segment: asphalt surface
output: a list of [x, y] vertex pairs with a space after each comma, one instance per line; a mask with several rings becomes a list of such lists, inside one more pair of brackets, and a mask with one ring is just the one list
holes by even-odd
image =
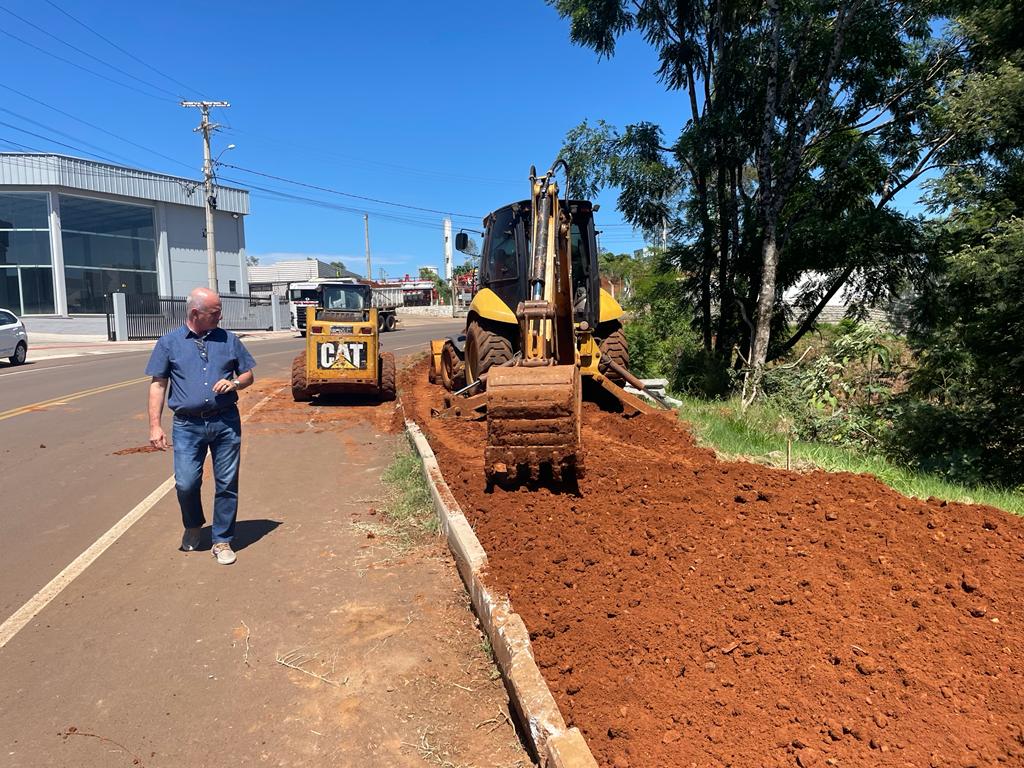
[[[239, 562], [225, 568], [211, 559], [208, 525], [198, 552], [177, 552], [181, 531], [169, 453], [129, 451], [147, 445], [146, 381], [138, 381], [149, 351], [58, 360], [0, 372], [0, 466], [5, 474], [0, 516], [0, 766], [92, 768], [249, 765], [414, 768], [443, 753], [453, 764], [521, 768], [529, 763], [507, 717], [507, 695], [482, 644], [454, 564], [438, 542], [428, 540], [410, 551], [392, 543], [377, 511], [388, 493], [380, 478], [404, 438], [393, 431], [396, 402], [294, 403], [287, 389], [290, 361], [304, 342], [290, 337], [248, 343], [257, 361], [257, 386], [242, 393], [243, 433], [240, 509], [234, 544]], [[148, 510], [12, 636], [21, 605], [39, 606], [38, 590], [135, 508]], [[431, 322], [384, 335], [383, 344], [400, 358], [426, 351], [426, 340], [458, 329], [459, 323]], [[204, 483], [204, 500], [209, 521], [211, 488]]]
[[[146, 406], [149, 379], [142, 373], [150, 354], [148, 350], [40, 361], [18, 367], [0, 366], [0, 465], [4, 490], [0, 507], [0, 537], [5, 551], [0, 561], [0, 624], [169, 476], [172, 471], [170, 454], [120, 454], [116, 453], [148, 445]], [[303, 348], [304, 340], [296, 336], [281, 339], [249, 341], [247, 345], [257, 361], [256, 380], [289, 377], [291, 359]], [[428, 339], [459, 331], [460, 322], [434, 321], [382, 335], [382, 347], [400, 358], [426, 351]], [[165, 408], [164, 427], [169, 433], [169, 415]]]

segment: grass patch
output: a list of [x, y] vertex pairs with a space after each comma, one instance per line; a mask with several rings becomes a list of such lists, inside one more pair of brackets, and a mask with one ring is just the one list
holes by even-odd
[[[755, 404], [743, 415], [738, 399], [711, 402], [683, 395], [674, 395], [684, 402], [678, 409], [680, 417], [691, 423], [695, 437], [701, 445], [711, 448], [726, 459], [744, 459], [779, 467], [786, 465], [787, 416], [766, 404]], [[794, 440], [791, 447], [793, 468], [803, 468], [812, 465], [831, 472], [869, 473], [904, 495], [920, 498], [934, 497], [959, 502], [990, 505], [1020, 515], [1024, 515], [1024, 495], [995, 488], [960, 485], [937, 476], [918, 472], [896, 465], [883, 457], [846, 448]]]
[[390, 493], [384, 504], [382, 512], [396, 527], [402, 536], [409, 540], [428, 534], [436, 534], [438, 530], [438, 523], [429, 489], [423, 474], [420, 458], [408, 444], [403, 443], [399, 448], [392, 462], [382, 475], [382, 479], [390, 489]]

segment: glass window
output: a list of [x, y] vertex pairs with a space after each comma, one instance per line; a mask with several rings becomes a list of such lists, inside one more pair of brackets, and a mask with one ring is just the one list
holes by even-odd
[[148, 240], [64, 231], [62, 238], [65, 265], [110, 268], [156, 270], [156, 254], [155, 241]]
[[16, 318], [8, 312], [0, 311], [0, 325], [9, 325], [13, 324], [17, 322]]
[[149, 239], [154, 239], [153, 211], [150, 207], [111, 202], [106, 200], [65, 195], [59, 195], [61, 226], [64, 231], [69, 231]]
[[49, 208], [47, 193], [0, 193], [0, 230], [9, 229], [37, 229], [48, 230], [49, 226], [48, 220]]
[[144, 272], [132, 272], [108, 269], [85, 269], [77, 267], [66, 267], [65, 274], [69, 313], [106, 313], [106, 295], [119, 291], [127, 294], [157, 296], [158, 289], [156, 273]]
[[53, 281], [53, 268], [21, 268], [21, 284], [24, 306], [22, 310], [24, 314], [53, 314], [55, 311]]
[[488, 244], [487, 265], [489, 278], [494, 281], [511, 280], [518, 276], [518, 262], [516, 250], [515, 225], [514, 213], [510, 207], [498, 212], [490, 228], [490, 236]]
[[20, 291], [19, 289], [18, 270], [15, 268], [4, 268], [0, 267], [0, 306], [8, 308], [17, 314], [21, 313]]
[[22, 264], [47, 266], [52, 265], [50, 247], [50, 235], [48, 230], [24, 231], [0, 231], [0, 265], [7, 264]]

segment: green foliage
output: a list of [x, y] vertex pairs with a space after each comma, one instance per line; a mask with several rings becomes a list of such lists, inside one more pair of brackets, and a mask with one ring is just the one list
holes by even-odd
[[911, 337], [920, 363], [911, 380], [915, 401], [908, 404], [898, 423], [902, 443], [921, 466], [956, 476], [1021, 485], [1020, 467], [1024, 466], [1024, 256], [1024, 219], [1013, 217], [981, 236], [976, 243], [946, 255], [943, 270], [930, 290], [922, 294], [918, 314], [919, 326]]
[[638, 260], [633, 258], [627, 271], [631, 281], [631, 293], [625, 307], [630, 316], [625, 328], [630, 351], [630, 366], [633, 372], [642, 377], [665, 377], [673, 390], [716, 396], [724, 394], [730, 386], [730, 377], [717, 358], [705, 350], [694, 327], [694, 312], [685, 310], [688, 301], [684, 277], [659, 255]]
[[889, 403], [897, 376], [895, 344], [871, 325], [843, 321], [820, 349], [809, 348], [797, 362], [780, 364], [768, 369], [764, 383], [765, 393], [774, 408], [787, 415], [788, 430], [797, 438], [823, 443], [860, 448], [878, 448], [888, 428], [888, 419], [884, 407]]
[[[871, 474], [900, 493], [919, 498], [933, 497], [968, 503], [988, 504], [1024, 516], [1024, 491], [973, 483], [955, 482], [941, 475], [906, 466], [879, 453], [849, 446], [834, 446], [803, 440], [797, 437], [791, 442], [791, 466], [797, 469], [818, 467], [827, 471]], [[704, 399], [682, 395], [683, 404], [679, 410], [681, 417], [689, 423], [699, 442], [729, 459], [739, 458], [785, 468], [787, 460], [787, 439], [790, 435], [789, 413], [772, 400], [763, 400], [744, 410], [738, 397], [723, 401], [709, 402]]]
[[436, 533], [439, 528], [428, 486], [424, 478], [420, 457], [405, 444], [396, 453], [392, 462], [382, 475], [383, 481], [390, 487], [392, 492], [383, 511], [386, 516], [396, 524], [403, 538], [409, 539], [424, 533]]
[[343, 272], [347, 271], [345, 263], [339, 260], [334, 260], [328, 263], [328, 265], [335, 270], [335, 276], [340, 276]]

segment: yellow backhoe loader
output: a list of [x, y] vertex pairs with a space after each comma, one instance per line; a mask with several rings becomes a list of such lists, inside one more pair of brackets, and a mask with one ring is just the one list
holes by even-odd
[[[464, 335], [431, 341], [430, 379], [452, 391], [440, 416], [487, 419], [488, 433], [484, 468], [489, 481], [514, 480], [525, 474], [534, 479], [547, 466], [556, 480], [583, 472], [580, 420], [583, 378], [592, 379], [631, 410], [650, 410], [645, 403], [619, 387], [625, 382], [642, 389], [644, 385], [628, 372], [628, 349], [621, 325], [622, 307], [600, 286], [593, 216], [595, 208], [590, 202], [560, 199], [554, 171], [566, 165], [560, 160], [542, 177], [531, 167], [531, 198], [499, 209], [485, 217], [484, 247], [479, 278], [482, 287], [471, 303]], [[459, 232], [455, 247], [464, 251], [469, 237]]]

